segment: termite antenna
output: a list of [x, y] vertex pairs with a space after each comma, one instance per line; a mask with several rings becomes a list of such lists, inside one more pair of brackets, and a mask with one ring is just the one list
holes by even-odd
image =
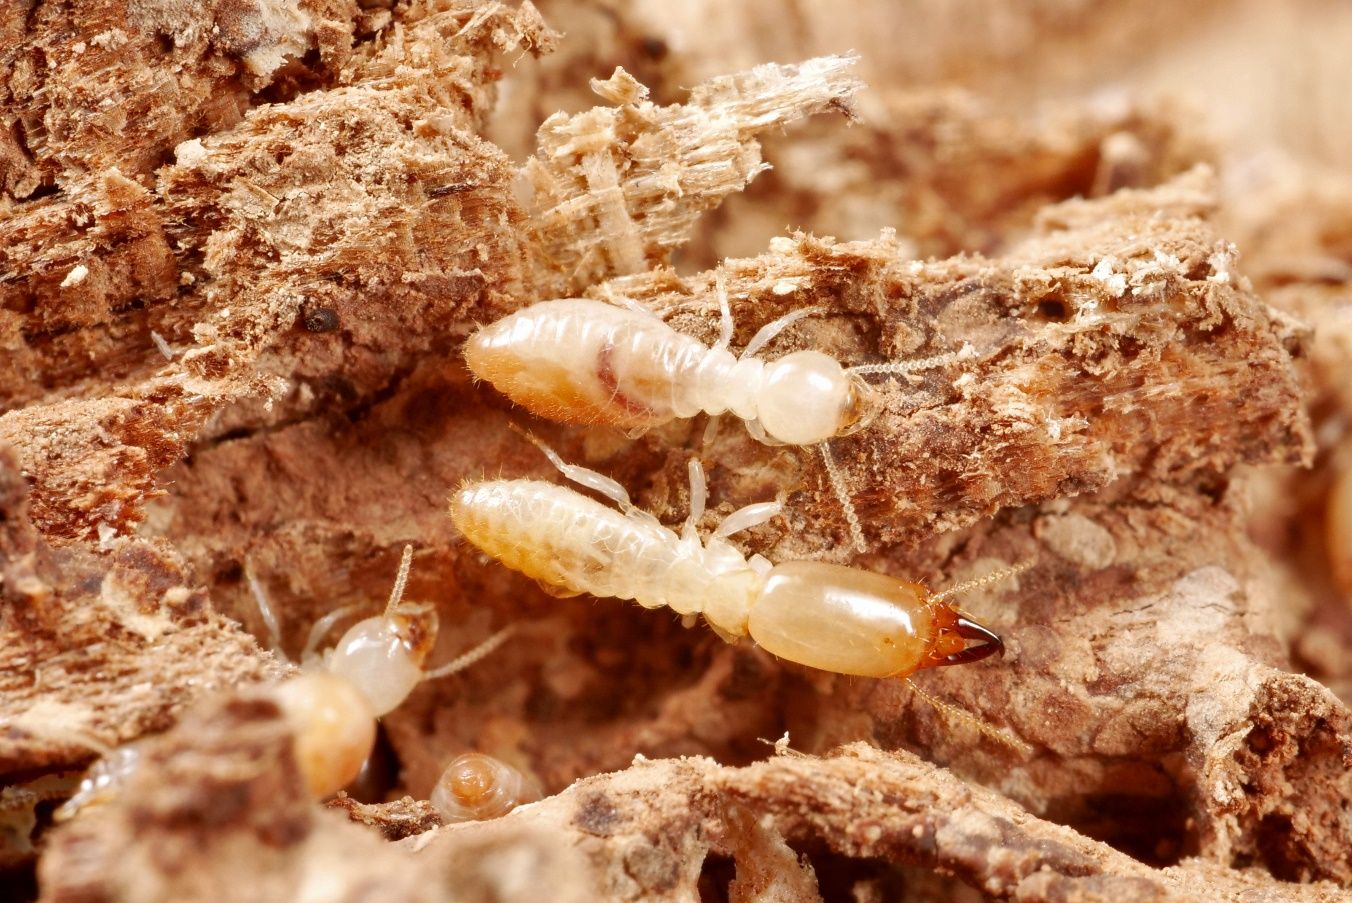
[[243, 565], [243, 569], [246, 581], [254, 598], [265, 626], [270, 650], [276, 653], [284, 660], [289, 661], [282, 647], [279, 621], [264, 589], [254, 571], [251, 557], [246, 554]]
[[847, 373], [863, 375], [904, 375], [912, 372], [943, 367], [956, 362], [969, 359], [976, 356], [976, 350], [968, 341], [957, 350], [922, 359], [858, 365], [847, 368]]
[[942, 602], [951, 597], [969, 592], [973, 590], [1014, 577], [1030, 569], [1034, 563], [1031, 559], [1016, 564], [993, 572], [982, 577], [963, 582], [931, 595], [930, 600], [935, 603]]
[[412, 544], [405, 544], [395, 582], [384, 613], [386, 617], [391, 616], [396, 609], [402, 598], [410, 571], [413, 555], [413, 548]]
[[422, 680], [434, 680], [468, 668], [490, 654], [509, 638], [515, 630], [515, 625], [509, 625], [491, 636], [480, 644], [447, 663], [435, 669], [425, 671]]
[[959, 707], [941, 700], [921, 689], [909, 676], [905, 681], [914, 693], [933, 707], [943, 716], [950, 717], [969, 725], [988, 738], [1026, 758], [1032, 755], [1033, 749], [1030, 745], [1011, 734], [995, 727]]
[[843, 476], [836, 464], [827, 442], [821, 442], [819, 448], [827, 475], [834, 492], [844, 511], [849, 529], [852, 544], [856, 552], [865, 553], [867, 549], [861, 523], [848, 492]]

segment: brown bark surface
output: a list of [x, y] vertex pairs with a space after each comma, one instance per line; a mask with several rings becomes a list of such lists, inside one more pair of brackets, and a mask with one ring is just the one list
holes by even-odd
[[[1343, 900], [1352, 886], [1352, 582], [1330, 488], [1352, 471], [1350, 188], [1334, 143], [1291, 129], [1286, 159], [1254, 154], [1286, 137], [1151, 90], [1170, 73], [1294, 39], [1286, 22], [1315, 23], [1305, 65], [1335, 81], [1337, 35], [1352, 36], [1352, 18], [1312, 0], [1285, 11], [1251, 0], [1247, 27], [1202, 4], [1173, 20], [1140, 3], [851, 4], [839, 14], [562, 0], [546, 3], [100, 0], [78, 4], [24, 0], [0, 12], [0, 881], [49, 901], [283, 899], [553, 900]], [[739, 505], [782, 498], [786, 513], [737, 540], [773, 561], [830, 558], [942, 589], [1018, 562], [1030, 569], [960, 599], [1006, 640], [1003, 659], [919, 673], [912, 683], [825, 675], [616, 600], [556, 599], [463, 542], [444, 513], [453, 487], [484, 476], [560, 478], [511, 425], [530, 429], [570, 460], [612, 475], [666, 524], [687, 514], [686, 461], [699, 455], [711, 477], [706, 528]], [[851, 555], [845, 517], [815, 449], [758, 444], [735, 418], [682, 420], [636, 436], [535, 422], [464, 370], [458, 348], [476, 327], [543, 298], [578, 295], [652, 308], [677, 330], [714, 342], [720, 289], [729, 294], [737, 350], [766, 321], [816, 305], [762, 354], [819, 348], [850, 366], [970, 350], [952, 366], [874, 380], [883, 408], [868, 428], [830, 444], [864, 526], [867, 552]], [[377, 767], [326, 807], [307, 800], [271, 688], [289, 678], [312, 623], [342, 604], [382, 604], [405, 542], [418, 548], [407, 595], [438, 608], [437, 664], [510, 624], [512, 640], [469, 670], [422, 686], [383, 722]], [[447, 826], [425, 800], [446, 761], [471, 748], [502, 758], [541, 784], [547, 798], [495, 820]], [[137, 741], [142, 765], [108, 798], [58, 825], [51, 814], [102, 750]], [[280, 618], [276, 651], [247, 583], [255, 574]], [[1337, 99], [1310, 92], [1307, 119], [1334, 120]]]

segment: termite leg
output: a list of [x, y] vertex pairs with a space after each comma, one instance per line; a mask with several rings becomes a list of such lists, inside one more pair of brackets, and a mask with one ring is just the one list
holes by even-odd
[[743, 349], [741, 357], [746, 358], [753, 356], [772, 341], [777, 335], [789, 326], [801, 319], [810, 316], [825, 313], [825, 308], [818, 306], [813, 306], [792, 311], [762, 326]]
[[310, 630], [307, 639], [300, 661], [304, 664], [315, 656], [324, 638], [341, 619], [360, 610], [363, 606], [359, 603], [340, 607], [329, 612], [315, 621]]
[[705, 511], [707, 500], [707, 479], [699, 458], [691, 458], [688, 463], [689, 489], [690, 498], [688, 515], [681, 532], [682, 538], [697, 537], [697, 526]]
[[758, 442], [764, 445], [771, 446], [779, 446], [785, 444], [770, 436], [765, 430], [758, 420], [749, 420], [745, 422], [745, 426], [749, 434]]
[[729, 514], [711, 534], [715, 538], [724, 538], [767, 522], [780, 514], [783, 509], [782, 503], [776, 501], [751, 504], [743, 507]]
[[627, 296], [619, 295], [607, 295], [606, 300], [611, 303], [637, 313], [642, 314], [655, 319], [660, 322], [664, 322], [662, 316], [657, 313], [636, 300]]
[[[750, 504], [735, 511], [722, 520], [711, 535], [716, 538], [724, 538], [766, 522], [781, 513], [783, 506], [780, 501]], [[694, 536], [697, 523], [704, 513], [707, 500], [707, 480], [701, 463], [696, 457], [688, 462], [691, 501], [690, 513], [682, 529], [682, 537]]]
[[565, 478], [577, 484], [600, 494], [612, 501], [626, 514], [640, 511], [632, 503], [627, 491], [619, 482], [596, 471], [578, 465], [568, 464], [550, 447], [541, 440], [520, 428], [512, 426], [545, 455], [551, 463]]
[[718, 276], [715, 283], [717, 300], [719, 305], [720, 317], [720, 329], [719, 338], [712, 350], [719, 351], [725, 350], [730, 346], [734, 329], [734, 325], [732, 317], [725, 283], [722, 276]]
[[757, 552], [747, 559], [749, 565], [756, 573], [762, 577], [766, 577], [774, 567], [773, 563]]
[[251, 592], [254, 597], [264, 624], [268, 637], [269, 649], [277, 654], [284, 660], [288, 660], [282, 648], [280, 626], [275, 612], [261, 583], [254, 572], [251, 559], [246, 554], [243, 566], [245, 578]]
[[702, 436], [700, 445], [701, 449], [707, 451], [717, 437], [721, 423], [721, 415], [710, 415]]

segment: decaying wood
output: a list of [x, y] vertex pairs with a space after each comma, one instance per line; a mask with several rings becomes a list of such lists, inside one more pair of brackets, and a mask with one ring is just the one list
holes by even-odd
[[[1011, 801], [907, 753], [887, 753], [857, 742], [824, 759], [788, 753], [745, 768], [726, 767], [706, 758], [634, 763], [629, 770], [582, 780], [561, 794], [493, 822], [434, 829], [391, 846], [312, 807], [298, 789], [287, 736], [274, 705], [242, 698], [198, 712], [146, 750], [146, 765], [122, 795], [63, 832], [42, 865], [48, 899], [164, 900], [217, 899], [232, 895], [296, 899], [341, 873], [349, 890], [334, 899], [354, 899], [363, 881], [417, 900], [513, 899], [549, 886], [551, 899], [693, 899], [706, 857], [727, 857], [735, 869], [730, 901], [817, 900], [813, 868], [787, 844], [818, 848], [817, 861], [839, 856], [925, 865], [959, 875], [992, 896], [1029, 900], [1240, 900], [1267, 887], [1261, 875], [1230, 871], [1196, 858], [1159, 871], [1076, 832], [1030, 815]], [[162, 869], [155, 859], [184, 844], [205, 845], [201, 869]], [[1341, 891], [1326, 885], [1290, 886], [1282, 900], [1328, 901]], [[239, 861], [261, 862], [258, 869], [238, 870]]]
[[261, 653], [256, 643], [211, 609], [205, 590], [190, 581], [174, 551], [163, 541], [127, 540], [107, 555], [84, 549], [53, 551], [31, 526], [25, 500], [27, 490], [10, 453], [0, 454], [0, 599], [4, 604], [0, 635], [0, 773], [12, 775], [55, 765], [68, 766], [93, 759], [97, 745], [108, 748], [169, 727], [187, 702], [203, 693], [217, 693], [239, 684], [280, 679], [287, 670]]
[[606, 81], [593, 81], [593, 90], [618, 105], [573, 116], [558, 114], [543, 122], [537, 138], [538, 150], [523, 172], [531, 187], [531, 231], [545, 277], [539, 286], [542, 297], [574, 295], [609, 275], [637, 273], [669, 262], [672, 251], [687, 242], [698, 217], [747, 185], [765, 166], [755, 136], [801, 116], [832, 108], [843, 109], [862, 83], [848, 73], [852, 59], [830, 56], [795, 66], [767, 65], [735, 77], [718, 78], [694, 90], [687, 103], [661, 108], [647, 100], [648, 90], [620, 68]]
[[[435, 0], [189, 4], [101, 0], [74, 12], [35, 2], [0, 27], [0, 552], [0, 868], [36, 865], [44, 899], [398, 898], [425, 900], [628, 899], [896, 899], [907, 893], [1026, 900], [1338, 900], [1351, 884], [1352, 719], [1344, 701], [1352, 617], [1294, 522], [1344, 459], [1346, 221], [1335, 200], [1240, 204], [1220, 153], [1161, 106], [1067, 107], [1037, 121], [953, 91], [911, 86], [871, 102], [845, 55], [710, 73], [708, 51], [655, 43], [654, 9]], [[761, 324], [801, 306], [824, 308], [783, 333], [765, 355], [816, 347], [851, 365], [973, 349], [951, 367], [877, 381], [884, 410], [869, 428], [831, 443], [869, 540], [853, 564], [942, 587], [1024, 560], [1031, 569], [961, 600], [1006, 639], [1004, 659], [918, 674], [915, 685], [823, 675], [614, 600], [557, 600], [463, 544], [444, 515], [446, 492], [466, 478], [558, 475], [509, 425], [526, 425], [570, 458], [614, 476], [668, 523], [686, 515], [685, 462], [698, 454], [709, 468], [713, 518], [739, 505], [782, 496], [787, 512], [742, 541], [773, 560], [841, 557], [846, 523], [814, 450], [758, 445], [738, 423], [693, 419], [634, 437], [534, 423], [459, 366], [459, 342], [477, 326], [541, 298], [577, 294], [652, 307], [677, 329], [713, 342], [719, 285], [729, 293], [739, 348]], [[313, 621], [341, 604], [383, 602], [403, 543], [418, 546], [408, 597], [436, 604], [442, 622], [434, 663], [513, 623], [513, 641], [467, 671], [424, 686], [381, 722], [399, 771], [377, 800], [307, 801], [268, 687], [292, 669], [254, 639], [267, 635], [244, 572], [256, 573], [282, 620], [282, 651], [295, 655]], [[494, 822], [444, 826], [425, 800], [445, 761], [470, 748], [507, 759], [555, 795]], [[50, 813], [100, 747], [141, 740], [145, 763], [112, 799], [54, 827]], [[606, 104], [546, 118], [521, 166], [487, 136], [524, 131], [524, 109], [577, 110], [586, 88]], [[558, 46], [568, 66], [553, 73], [526, 58]], [[843, 241], [790, 229], [844, 223]], [[770, 27], [752, 47], [798, 46]]]

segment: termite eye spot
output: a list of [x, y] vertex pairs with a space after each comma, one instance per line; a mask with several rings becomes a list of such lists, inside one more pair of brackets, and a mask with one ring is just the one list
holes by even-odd
[[340, 325], [340, 320], [336, 310], [325, 307], [306, 308], [302, 313], [302, 323], [305, 329], [313, 333], [323, 333], [335, 331]]
[[669, 54], [669, 47], [666, 41], [659, 37], [645, 37], [641, 42], [640, 47], [644, 55], [655, 61], [664, 59]]

